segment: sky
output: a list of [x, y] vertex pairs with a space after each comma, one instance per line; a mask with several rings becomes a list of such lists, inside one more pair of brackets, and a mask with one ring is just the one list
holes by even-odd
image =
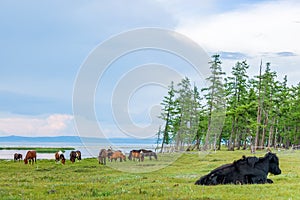
[[[279, 81], [287, 74], [289, 86], [298, 84], [300, 75], [300, 43], [298, 38], [300, 34], [300, 3], [296, 0], [205, 0], [201, 1], [193, 0], [96, 1], [43, 1], [31, 0], [25, 1], [1, 0], [0, 8], [0, 136], [16, 135], [25, 136], [57, 136], [116, 137], [135, 137], [138, 131], [144, 132], [143, 137], [153, 137], [161, 122], [155, 117], [159, 111], [159, 104], [167, 91], [165, 82], [170, 82], [177, 74], [164, 78], [164, 84], [157, 84], [157, 82], [143, 83], [147, 76], [152, 77], [152, 73], [144, 74], [136, 71], [142, 66], [155, 63], [172, 68], [181, 75], [190, 77], [193, 83], [200, 84], [204, 81], [196, 75], [191, 65], [179, 57], [159, 50], [147, 49], [126, 54], [113, 61], [95, 85], [94, 105], [95, 119], [90, 119], [85, 116], [74, 114], [74, 86], [83, 66], [95, 49], [111, 38], [131, 30], [153, 27], [177, 32], [196, 42], [210, 56], [216, 53], [221, 55], [223, 70], [229, 75], [233, 65], [238, 61], [246, 60], [250, 66], [248, 72], [253, 76], [257, 74], [260, 61], [271, 62], [271, 69], [277, 72]], [[119, 88], [119, 83], [126, 83], [122, 90], [129, 90], [129, 97], [116, 99], [115, 90]], [[79, 122], [87, 124], [83, 130], [77, 127]], [[155, 128], [144, 130], [149, 124], [154, 124]], [[129, 116], [130, 121], [121, 119]], [[128, 79], [130, 73], [135, 75]], [[129, 85], [135, 83], [140, 85]]]

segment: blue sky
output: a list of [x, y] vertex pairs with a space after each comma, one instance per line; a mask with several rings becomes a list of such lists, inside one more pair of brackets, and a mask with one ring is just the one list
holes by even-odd
[[[217, 0], [203, 1], [190, 0], [120, 1], [20, 1], [5, 1], [0, 1], [0, 61], [0, 136], [12, 135], [37, 136], [77, 135], [72, 108], [72, 98], [74, 83], [81, 66], [92, 50], [104, 41], [116, 34], [133, 29], [147, 27], [158, 27], [176, 31], [183, 34], [197, 42], [210, 55], [214, 53], [220, 53], [223, 59], [223, 70], [229, 73], [233, 64], [238, 60], [247, 59], [250, 65], [249, 73], [256, 74], [260, 59], [266, 62], [271, 62], [272, 69], [278, 72], [279, 80], [286, 74], [290, 84], [297, 84], [300, 76], [300, 47], [298, 37], [300, 33], [300, 4], [297, 0], [255, 1], [230, 0], [226, 1]], [[116, 82], [126, 70], [144, 63], [155, 62], [171, 65], [183, 74], [194, 77], [187, 64], [171, 56], [148, 51], [141, 55], [137, 53], [121, 59], [111, 69], [96, 90], [96, 114], [106, 136], [111, 137], [125, 137], [115, 124], [111, 111], [109, 98], [105, 95], [111, 95]], [[149, 86], [139, 90], [135, 93], [129, 103], [133, 121], [138, 124], [149, 124], [149, 106], [157, 105], [165, 92], [164, 88], [159, 89]], [[86, 136], [98, 136], [92, 133], [86, 133]], [[123, 64], [129, 67], [118, 70]]]

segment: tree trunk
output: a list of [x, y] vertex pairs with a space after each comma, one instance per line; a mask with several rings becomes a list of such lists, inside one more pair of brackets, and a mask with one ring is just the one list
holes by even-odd
[[274, 142], [273, 144], [274, 140], [273, 141], [274, 136], [274, 130], [275, 116], [274, 118], [273, 116], [272, 121], [269, 133], [268, 148], [272, 147], [273, 145], [274, 147]]
[[236, 120], [234, 115], [233, 117], [232, 122], [232, 127], [230, 136], [228, 144], [228, 150], [230, 151], [234, 151], [234, 137], [233, 139], [235, 132], [235, 124]]
[[265, 113], [266, 116], [264, 122], [263, 131], [262, 132], [261, 143], [260, 144], [262, 149], [264, 149], [265, 145], [265, 139], [266, 131], [268, 123], [268, 112]]
[[262, 114], [261, 109], [262, 111], [261, 104], [261, 78], [262, 64], [262, 60], [260, 66], [259, 79], [258, 96], [258, 102], [257, 119], [257, 126], [255, 139], [254, 144], [255, 142], [254, 147], [253, 149], [255, 151], [253, 152], [254, 154], [257, 147], [258, 147], [259, 139], [260, 127]]
[[242, 138], [242, 133], [239, 133], [238, 129], [237, 132], [237, 137], [236, 135], [237, 139], [236, 143], [237, 141], [237, 150], [240, 150]]

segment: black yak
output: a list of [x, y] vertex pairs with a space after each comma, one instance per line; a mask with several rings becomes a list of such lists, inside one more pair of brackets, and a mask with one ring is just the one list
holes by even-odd
[[274, 154], [269, 152], [265, 156], [260, 158], [254, 157], [247, 157], [243, 156], [243, 158], [232, 163], [223, 165], [215, 169], [195, 182], [196, 185], [207, 185], [228, 184], [256, 184], [273, 183], [272, 179], [267, 179], [268, 172], [276, 175], [281, 174], [281, 171], [279, 167], [279, 161], [278, 157]]

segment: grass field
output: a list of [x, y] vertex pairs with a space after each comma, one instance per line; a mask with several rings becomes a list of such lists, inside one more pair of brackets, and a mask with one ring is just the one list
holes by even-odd
[[[196, 152], [183, 154], [174, 162], [166, 167], [156, 171], [140, 173], [130, 173], [114, 169], [120, 165], [125, 168], [139, 168], [146, 169], [150, 166], [160, 165], [171, 155], [159, 155], [159, 161], [145, 159], [145, 162], [141, 163], [131, 161], [111, 163], [107, 163], [107, 166], [99, 165], [96, 158], [89, 158], [72, 164], [68, 159], [66, 165], [56, 164], [54, 160], [38, 160], [34, 166], [26, 165], [22, 162], [17, 162], [5, 160], [0, 160], [0, 199], [114, 199], [201, 199], [205, 200], [228, 199], [234, 200], [251, 199], [276, 199], [293, 200], [300, 199], [300, 152], [285, 151], [277, 152], [280, 162], [280, 167], [283, 174], [276, 176], [269, 176], [274, 182], [274, 184], [257, 185], [230, 185], [204, 186], [194, 185], [194, 182], [201, 176], [208, 173], [211, 170], [223, 164], [228, 163], [238, 159], [243, 155], [247, 156], [251, 155], [249, 151], [236, 151], [232, 152], [224, 151], [220, 151], [207, 154], [200, 154]], [[258, 152], [255, 156], [263, 156], [266, 152]]]

